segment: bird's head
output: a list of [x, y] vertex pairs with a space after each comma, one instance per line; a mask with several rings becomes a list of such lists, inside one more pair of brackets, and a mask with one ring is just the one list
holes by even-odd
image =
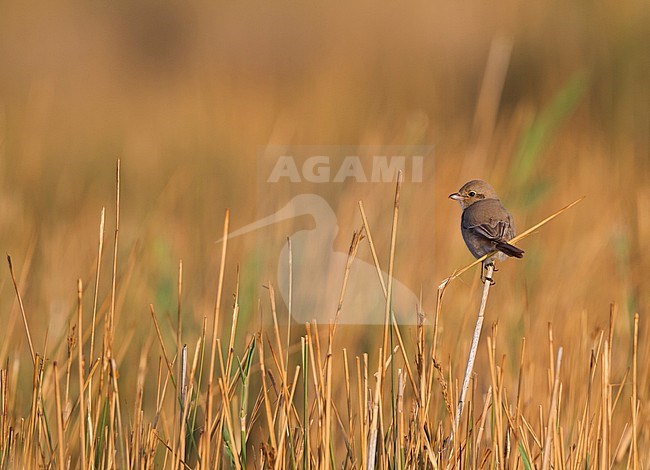
[[499, 199], [495, 191], [490, 184], [482, 180], [471, 180], [461, 187], [458, 192], [449, 195], [449, 198], [459, 201], [460, 205], [464, 209], [476, 202], [485, 199]]

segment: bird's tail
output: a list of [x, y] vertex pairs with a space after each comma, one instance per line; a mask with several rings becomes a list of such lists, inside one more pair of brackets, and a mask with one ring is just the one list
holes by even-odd
[[517, 247], [505, 242], [499, 242], [496, 244], [496, 248], [508, 256], [513, 257], [519, 258], [523, 258], [524, 251]]

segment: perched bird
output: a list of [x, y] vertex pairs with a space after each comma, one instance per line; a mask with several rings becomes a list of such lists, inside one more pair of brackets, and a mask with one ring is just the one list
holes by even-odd
[[508, 243], [515, 235], [515, 227], [511, 216], [501, 203], [494, 189], [487, 182], [480, 180], [471, 180], [462, 186], [457, 193], [450, 194], [449, 198], [459, 201], [463, 210], [461, 218], [461, 232], [464, 240], [470, 252], [477, 258], [481, 257], [493, 251], [498, 251], [499, 253], [483, 261], [483, 270], [496, 259], [503, 260], [507, 256], [519, 258], [523, 257], [524, 251], [519, 248]]

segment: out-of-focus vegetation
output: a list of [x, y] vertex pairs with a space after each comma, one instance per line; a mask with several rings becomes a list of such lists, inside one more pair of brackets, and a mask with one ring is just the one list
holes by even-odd
[[[549, 355], [563, 345], [561, 422], [566, 455], [585, 430], [569, 427], [582, 419], [586, 402], [594, 429], [604, 429], [600, 390], [622, 391], [610, 427], [611, 460], [621, 448], [623, 466], [630, 448], [633, 314], [640, 314], [638, 389], [640, 404], [639, 451], [648, 459], [647, 405], [649, 348], [647, 314], [650, 301], [650, 185], [650, 54], [650, 8], [646, 1], [602, 2], [455, 4], [420, 2], [399, 6], [371, 3], [312, 5], [283, 2], [222, 4], [141, 2], [44, 4], [13, 2], [2, 6], [0, 29], [0, 247], [11, 256], [34, 348], [45, 360], [43, 404], [33, 407], [33, 363], [8, 267], [0, 271], [0, 321], [4, 326], [0, 363], [3, 371], [2, 460], [22, 454], [21, 439], [33, 445], [28, 462], [58, 462], [55, 409], [63, 409], [64, 443], [77, 439], [79, 416], [76, 365], [66, 375], [66, 342], [77, 322], [77, 279], [83, 280], [84, 372], [102, 353], [104, 316], [111, 310], [111, 272], [115, 218], [115, 160], [121, 158], [121, 210], [116, 283], [114, 355], [119, 376], [122, 419], [116, 441], [127, 446], [139, 389], [143, 389], [143, 423], [156, 421], [158, 359], [162, 354], [148, 306], [153, 303], [170, 361], [176, 356], [178, 263], [183, 259], [182, 339], [193, 353], [207, 316], [207, 362], [219, 267], [223, 213], [230, 207], [232, 228], [243, 226], [258, 216], [258, 149], [267, 145], [435, 145], [435, 157], [425, 165], [422, 183], [403, 185], [395, 273], [415, 292], [421, 292], [428, 325], [433, 325], [438, 282], [470, 259], [458, 231], [459, 208], [445, 197], [467, 180], [479, 176], [495, 185], [522, 230], [584, 194], [586, 200], [521, 243], [527, 257], [501, 265], [487, 311], [487, 323], [498, 323], [498, 352], [491, 357], [479, 348], [474, 411], [479, 416], [492, 371], [502, 371], [505, 402], [514, 404], [523, 337], [527, 338], [520, 410], [545, 437], [537, 406], [549, 411]], [[228, 244], [219, 333], [225, 357], [238, 278], [240, 311], [235, 353], [244, 362], [246, 344], [253, 353], [249, 414], [261, 390], [259, 348], [248, 340], [271, 320], [267, 283], [276, 273], [275, 254], [259, 253], [253, 241], [241, 237]], [[478, 293], [478, 272], [451, 284], [444, 295], [436, 357], [453, 398], [464, 365]], [[368, 352], [370, 373], [374, 373], [383, 328], [340, 326], [334, 339], [335, 373], [342, 376], [342, 349], [346, 348], [352, 376], [354, 358]], [[392, 187], [363, 197], [384, 270], [388, 268]], [[346, 254], [353, 231], [361, 226], [356, 194], [349, 194], [338, 186], [340, 215], [335, 249]], [[101, 207], [106, 207], [106, 237], [99, 283], [96, 357], [88, 357]], [[167, 393], [161, 418], [165, 423], [153, 444], [158, 462], [174, 460], [161, 443], [177, 451], [172, 392]], [[607, 383], [589, 388], [590, 356], [604, 358], [608, 352], [599, 334], [609, 328], [611, 303], [616, 303]], [[427, 431], [431, 443], [449, 432], [443, 396], [435, 383], [425, 388], [432, 401]], [[305, 325], [293, 325], [289, 365], [278, 383], [292, 385]], [[541, 465], [539, 450], [511, 422], [522, 449], [509, 455]], [[58, 361], [58, 378], [72, 377], [68, 402], [55, 406], [52, 361]], [[249, 440], [249, 463], [260, 460], [262, 443], [270, 449], [269, 433], [254, 431]], [[38, 409], [49, 409], [48, 428], [36, 437], [24, 433]], [[403, 331], [407, 354], [414, 368], [418, 334], [413, 326]], [[338, 467], [347, 457], [344, 439], [332, 437], [332, 456]], [[345, 406], [345, 382], [336, 381], [330, 390], [336, 407]], [[314, 434], [313, 461], [324, 462], [325, 437]], [[195, 405], [206, 409], [206, 362]], [[302, 225], [300, 221], [271, 229], [281, 240]], [[308, 374], [310, 400], [325, 393]], [[66, 458], [79, 459], [78, 441], [65, 446]], [[385, 419], [390, 422], [390, 389], [383, 389]], [[356, 257], [373, 262], [364, 240]], [[225, 394], [213, 389], [215, 416]], [[326, 356], [327, 328], [322, 326], [321, 360]], [[267, 399], [271, 407], [284, 391], [276, 388]], [[117, 467], [124, 464], [125, 449], [117, 445]], [[250, 367], [233, 359], [231, 374]], [[359, 416], [348, 418], [360, 436]], [[303, 401], [301, 375], [295, 405]], [[601, 437], [597, 432], [584, 438], [595, 444]], [[548, 324], [552, 323], [553, 341], [549, 351]], [[279, 317], [286, 318], [285, 306], [278, 303]], [[362, 467], [352, 456], [347, 466]]]

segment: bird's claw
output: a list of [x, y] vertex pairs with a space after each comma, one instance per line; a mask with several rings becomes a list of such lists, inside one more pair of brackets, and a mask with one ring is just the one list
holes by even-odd
[[[487, 276], [482, 273], [481, 275], [481, 279], [482, 283], [489, 282], [491, 286], [495, 284], [495, 282], [492, 278]], [[497, 270], [493, 262], [490, 262], [484, 266], [484, 270], [485, 269], [491, 266], [494, 272], [498, 271]]]
[[491, 286], [495, 284], [495, 282], [493, 279], [493, 278], [483, 275], [481, 275], [481, 279], [482, 283], [489, 282]]

